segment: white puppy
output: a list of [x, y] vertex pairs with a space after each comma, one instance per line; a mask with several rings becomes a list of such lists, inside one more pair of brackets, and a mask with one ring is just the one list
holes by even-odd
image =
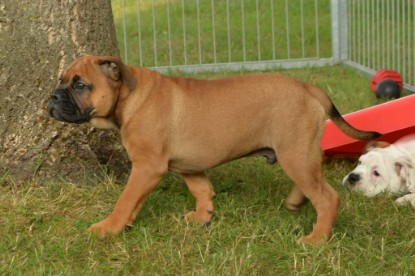
[[415, 135], [403, 137], [394, 144], [389, 144], [385, 142], [371, 142], [366, 145], [365, 152], [359, 159], [358, 166], [343, 179], [343, 185], [348, 185], [354, 190], [362, 193], [367, 196], [372, 197], [381, 193], [386, 192], [393, 194], [397, 194], [401, 196], [396, 201], [397, 204], [411, 203], [415, 208]]

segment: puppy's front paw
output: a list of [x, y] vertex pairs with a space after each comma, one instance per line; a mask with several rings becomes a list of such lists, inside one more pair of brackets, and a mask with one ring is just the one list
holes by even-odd
[[405, 205], [410, 202], [408, 202], [408, 201], [403, 198], [405, 197], [401, 197], [397, 199], [396, 198], [395, 203], [400, 206]]
[[402, 206], [402, 205], [411, 204], [414, 208], [415, 206], [415, 194], [407, 194], [395, 200], [395, 202], [396, 204]]
[[323, 235], [316, 235], [312, 233], [311, 234], [300, 238], [297, 241], [298, 244], [308, 245], [309, 244], [313, 245], [317, 245], [317, 246], [325, 244], [328, 240], [327, 236]]
[[209, 210], [205, 211], [192, 211], [186, 214], [185, 217], [185, 218], [187, 222], [191, 221], [195, 221], [202, 224], [207, 225], [211, 222], [213, 211]]
[[110, 236], [114, 236], [121, 232], [123, 228], [112, 223], [111, 224], [111, 220], [107, 218], [101, 221], [90, 226], [87, 230], [89, 232], [96, 235], [100, 238], [104, 238]]

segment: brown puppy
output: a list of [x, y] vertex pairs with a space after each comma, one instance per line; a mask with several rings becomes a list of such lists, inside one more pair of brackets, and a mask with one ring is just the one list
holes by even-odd
[[355, 129], [345, 122], [327, 95], [318, 87], [277, 74], [271, 73], [245, 75], [216, 80], [202, 80], [168, 77], [146, 69], [124, 65], [117, 57], [85, 56], [74, 61], [64, 72], [59, 87], [53, 91], [48, 113], [58, 120], [75, 123], [89, 122], [98, 128], [118, 128], [132, 164], [132, 170], [128, 183], [110, 215], [102, 221], [91, 226], [88, 230], [101, 236], [118, 233], [128, 224], [133, 222], [147, 197], [168, 170], [181, 174], [196, 201], [196, 210], [185, 216], [207, 224], [212, 219], [214, 191], [206, 175], [207, 170], [225, 162], [246, 156], [266, 156], [269, 163], [275, 163], [277, 154], [281, 167], [296, 184], [286, 201], [287, 209], [298, 210], [308, 197], [318, 213], [317, 221], [311, 234], [301, 239], [302, 242], [317, 242], [322, 238], [328, 238], [336, 218], [340, 199], [337, 193], [327, 182], [323, 175], [320, 142], [327, 113], [341, 130], [351, 137], [368, 140], [380, 136], [375, 132], [366, 132]]

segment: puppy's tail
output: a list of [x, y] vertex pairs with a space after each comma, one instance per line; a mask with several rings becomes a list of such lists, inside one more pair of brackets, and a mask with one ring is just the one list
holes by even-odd
[[370, 140], [375, 139], [381, 136], [381, 134], [377, 132], [373, 131], [365, 131], [357, 129], [349, 124], [342, 116], [331, 100], [325, 92], [320, 88], [314, 85], [308, 84], [308, 91], [321, 103], [324, 108], [326, 113], [336, 126], [343, 132], [350, 137], [359, 140]]
[[352, 126], [346, 121], [344, 119], [332, 102], [331, 105], [327, 113], [329, 117], [337, 127], [347, 135], [353, 138], [360, 140], [370, 140], [375, 139], [381, 136], [381, 134], [377, 132], [373, 131], [365, 131], [357, 129]]

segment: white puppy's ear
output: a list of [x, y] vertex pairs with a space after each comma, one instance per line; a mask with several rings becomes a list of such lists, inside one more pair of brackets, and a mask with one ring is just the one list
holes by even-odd
[[401, 179], [404, 180], [405, 184], [406, 187], [402, 187], [399, 189], [403, 192], [405, 192], [409, 190], [414, 193], [415, 183], [415, 176], [413, 164], [411, 163], [409, 159], [405, 158], [400, 158], [394, 163], [395, 169], [396, 172]]
[[390, 144], [390, 143], [383, 141], [371, 141], [367, 143], [363, 151], [363, 154], [365, 154], [370, 151], [376, 148], [385, 148], [391, 145]]

